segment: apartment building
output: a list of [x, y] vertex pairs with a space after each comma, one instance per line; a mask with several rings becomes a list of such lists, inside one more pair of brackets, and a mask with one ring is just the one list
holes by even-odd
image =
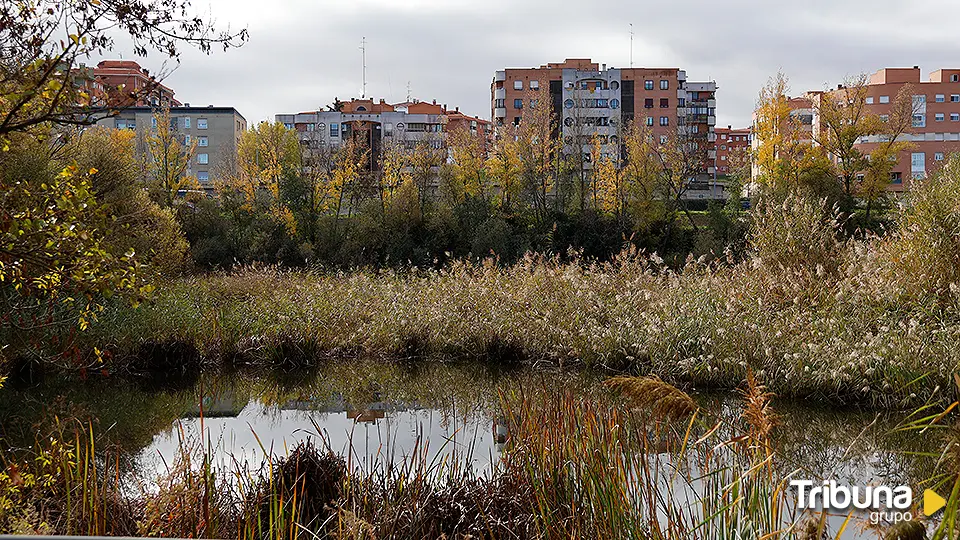
[[354, 99], [347, 102], [337, 102], [339, 109], [276, 115], [276, 121], [284, 124], [287, 128], [296, 130], [301, 141], [306, 147], [318, 150], [335, 148], [350, 140], [360, 143], [367, 149], [366, 171], [371, 172], [379, 170], [381, 153], [385, 145], [401, 145], [408, 149], [413, 149], [419, 144], [428, 144], [438, 149], [443, 148], [447, 134], [455, 129], [465, 129], [487, 142], [491, 134], [490, 122], [461, 113], [458, 106], [451, 110], [444, 104], [416, 100], [389, 105], [385, 100]]
[[[558, 132], [564, 143], [563, 151], [567, 154], [581, 152], [588, 160], [594, 137], [600, 137], [602, 153], [612, 155], [621, 154], [621, 130], [632, 122], [638, 122], [647, 127], [656, 139], [665, 144], [673, 137], [680, 135], [709, 148], [715, 140], [714, 134], [717, 86], [715, 82], [688, 82], [685, 71], [675, 68], [616, 68], [581, 58], [529, 68], [508, 68], [495, 73], [491, 86], [491, 117], [496, 127], [520, 123], [524, 109], [530, 107], [549, 106], [559, 123]], [[721, 196], [722, 189], [715, 181], [715, 154], [709, 149], [701, 173], [692, 178], [688, 196], [692, 198], [711, 198]]]
[[81, 64], [74, 72], [75, 80], [90, 96], [90, 104], [94, 106], [107, 106], [113, 108], [120, 108], [141, 106], [166, 107], [181, 106], [180, 102], [175, 99], [175, 92], [155, 79], [148, 70], [143, 68], [136, 61], [122, 60], [103, 60], [94, 69]]
[[[204, 190], [211, 192], [214, 188], [214, 182], [235, 170], [239, 143], [241, 135], [247, 128], [247, 121], [234, 107], [193, 107], [186, 105], [170, 108], [170, 121], [173, 128], [183, 139], [183, 143], [188, 146], [196, 142], [196, 150], [186, 174], [196, 177]], [[123, 109], [115, 116], [100, 120], [97, 124], [109, 128], [139, 130], [142, 134], [156, 127], [156, 108], [139, 106]]]
[[[920, 66], [908, 68], [883, 68], [871, 75], [866, 83], [864, 108], [867, 114], [876, 115], [883, 122], [889, 121], [898, 94], [906, 87], [912, 99], [912, 122], [898, 140], [909, 143], [909, 147], [901, 152], [891, 174], [888, 191], [898, 192], [907, 191], [911, 180], [924, 178], [936, 170], [950, 153], [960, 151], [960, 69], [940, 69], [931, 73], [926, 81], [922, 80]], [[817, 140], [821, 127], [816, 110], [819, 100], [828, 99], [843, 100], [845, 94], [842, 86], [825, 92], [809, 92], [802, 97], [790, 100], [792, 111], [803, 119], [804, 128], [809, 124], [810, 140]], [[872, 153], [883, 141], [884, 135], [876, 134], [859, 138], [855, 147], [865, 154]]]
[[[885, 68], [874, 73], [867, 82], [866, 109], [884, 120], [888, 118], [893, 102], [903, 87], [908, 86], [912, 97], [913, 113], [911, 126], [901, 139], [909, 143], [911, 147], [901, 152], [891, 176], [890, 191], [903, 191], [909, 188], [910, 180], [924, 178], [938, 168], [950, 153], [960, 151], [960, 69], [941, 69], [931, 73], [927, 81], [921, 81], [921, 69], [917, 66], [910, 68]], [[879, 136], [862, 137], [858, 146], [864, 154], [873, 151], [880, 142]]]
[[731, 164], [741, 165], [740, 161], [748, 155], [751, 149], [751, 128], [744, 128], [734, 129], [729, 125], [725, 127], [719, 127], [715, 128], [716, 141], [715, 145], [716, 153], [716, 172], [719, 179], [730, 174]]

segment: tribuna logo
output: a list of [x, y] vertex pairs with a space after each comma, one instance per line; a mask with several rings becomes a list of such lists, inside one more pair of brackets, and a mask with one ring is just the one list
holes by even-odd
[[871, 512], [871, 522], [885, 521], [889, 522], [910, 521], [914, 517], [910, 511], [913, 501], [913, 492], [909, 486], [867, 486], [863, 487], [838, 485], [835, 480], [825, 481], [820, 486], [809, 480], [791, 480], [790, 485], [798, 490], [798, 505], [800, 509], [846, 510], [851, 507]]

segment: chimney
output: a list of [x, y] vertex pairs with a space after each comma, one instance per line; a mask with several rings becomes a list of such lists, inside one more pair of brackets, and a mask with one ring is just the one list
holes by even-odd
[[600, 71], [606, 71], [607, 67], [606, 69], [606, 65], [604, 62], [602, 65], [602, 70]]
[[436, 99], [433, 99], [432, 102], [433, 105], [436, 105]]
[[455, 108], [455, 112], [459, 112], [459, 106], [456, 106]]
[[732, 125], [728, 125], [728, 129], [727, 127], [728, 130], [732, 130]]
[[915, 65], [914, 64], [913, 69], [919, 69], [919, 66], [917, 65]]

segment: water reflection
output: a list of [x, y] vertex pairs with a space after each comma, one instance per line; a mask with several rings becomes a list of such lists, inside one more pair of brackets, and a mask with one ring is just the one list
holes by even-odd
[[[110, 380], [80, 381], [48, 377], [41, 386], [0, 389], [0, 434], [6, 447], [25, 448], [54, 429], [51, 418], [89, 418], [105, 443], [121, 447], [131, 463], [138, 463], [149, 475], [160, 473], [173, 463], [183, 442], [210, 450], [218, 466], [230, 471], [256, 469], [267, 455], [284, 455], [305, 439], [323, 440], [334, 451], [348, 459], [351, 468], [369, 471], [414, 458], [437, 464], [454, 463], [477, 474], [490, 475], [509, 443], [507, 424], [499, 408], [499, 391], [552, 395], [565, 388], [596, 399], [614, 399], [597, 385], [601, 377], [583, 373], [495, 372], [479, 365], [426, 364], [414, 367], [388, 363], [332, 363], [315, 372], [278, 374], [266, 372], [206, 375], [184, 387], [141, 386], [134, 381]], [[774, 436], [779, 472], [815, 480], [827, 478], [851, 485], [886, 484], [914, 485], [930, 475], [929, 462], [911, 455], [936, 448], [937, 441], [894, 429], [904, 413], [847, 410], [774, 400], [774, 408], [781, 417]], [[729, 394], [697, 394], [697, 399], [706, 412], [725, 421], [716, 435], [720, 440], [745, 433], [740, 399]], [[697, 486], [675, 486], [677, 500], [698, 500]], [[671, 467], [666, 447], [660, 448], [664, 464]]]

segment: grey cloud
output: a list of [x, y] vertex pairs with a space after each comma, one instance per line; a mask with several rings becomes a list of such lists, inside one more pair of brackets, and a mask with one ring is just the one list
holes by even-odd
[[654, 67], [681, 67], [691, 80], [717, 80], [719, 125], [748, 126], [759, 88], [780, 69], [789, 76], [794, 93], [835, 85], [847, 76], [891, 66], [921, 65], [925, 73], [954, 63], [959, 38], [948, 24], [930, 25], [930, 20], [947, 20], [955, 10], [948, 0], [917, 0], [909, 3], [890, 0], [809, 0], [804, 3], [754, 0], [664, 2], [621, 0], [587, 3], [564, 0], [493, 0], [486, 2], [443, 0], [352, 0], [348, 2], [293, 0], [276, 0], [265, 13], [257, 11], [264, 3], [251, 0], [217, 0], [210, 7], [220, 22], [250, 27], [251, 41], [241, 49], [207, 56], [189, 50], [167, 82], [184, 102], [235, 106], [252, 122], [272, 118], [275, 113], [305, 111], [360, 94], [360, 37], [368, 38], [367, 96], [395, 101], [406, 98], [408, 80], [414, 97], [441, 102], [482, 117], [489, 117], [489, 86], [494, 71], [506, 67], [530, 67], [571, 57], [590, 57], [597, 62], [625, 68], [629, 58], [628, 23], [635, 24], [634, 65]]

